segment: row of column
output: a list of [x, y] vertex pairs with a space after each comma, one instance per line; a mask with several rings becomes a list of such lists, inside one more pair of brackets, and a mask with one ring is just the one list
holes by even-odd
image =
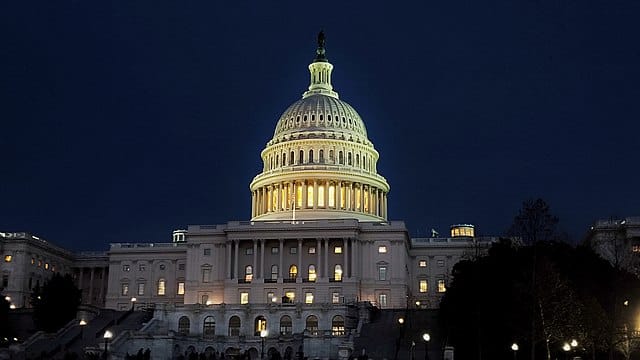
[[[95, 273], [96, 268], [90, 266], [90, 274], [88, 292], [88, 299], [83, 299], [83, 304], [93, 304], [94, 283], [94, 279]], [[100, 282], [100, 286], [98, 296], [99, 301], [97, 302], [102, 302], [104, 298], [104, 292], [106, 285], [108, 274], [108, 267], [99, 267], [102, 277]], [[85, 289], [84, 284], [84, 271], [86, 268], [81, 267], [77, 269], [79, 270], [78, 285], [83, 294]]]
[[252, 192], [252, 217], [272, 212], [292, 211], [294, 206], [297, 210], [302, 209], [332, 209], [361, 212], [387, 219], [387, 194], [381, 189], [359, 183], [321, 180], [310, 180], [300, 182], [282, 182], [262, 187]]
[[[265, 249], [267, 240], [264, 239], [260, 240], [233, 240], [226, 243], [228, 264], [227, 273], [227, 279], [239, 279], [239, 265], [240, 241], [252, 241], [253, 245], [253, 258], [252, 267], [254, 272], [253, 274], [256, 279], [271, 278], [270, 267], [265, 267]], [[342, 276], [343, 278], [358, 276], [357, 269], [353, 264], [357, 264], [358, 243], [353, 239], [344, 238], [342, 241]], [[316, 259], [315, 264], [317, 277], [330, 277], [329, 266], [329, 239], [316, 239], [316, 254], [307, 254], [311, 256], [315, 255]], [[307, 270], [302, 268], [303, 258], [303, 239], [297, 239], [297, 259], [298, 277], [302, 278], [305, 276], [300, 276]], [[279, 249], [278, 278], [281, 279], [285, 278], [283, 271], [284, 265], [284, 261], [285, 239], [279, 239]], [[260, 251], [260, 256], [258, 264], [258, 248]], [[269, 271], [265, 277], [265, 268]], [[286, 244], [291, 245], [290, 239]], [[260, 265], [259, 272], [257, 266]], [[324, 252], [324, 256], [320, 255]]]

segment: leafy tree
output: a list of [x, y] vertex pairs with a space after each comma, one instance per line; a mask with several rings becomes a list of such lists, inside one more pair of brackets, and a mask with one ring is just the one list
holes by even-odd
[[81, 292], [74, 284], [70, 275], [66, 275], [54, 274], [41, 288], [37, 286], [32, 295], [31, 302], [34, 309], [34, 320], [38, 329], [53, 333], [65, 325], [75, 317], [78, 307], [81, 302]]

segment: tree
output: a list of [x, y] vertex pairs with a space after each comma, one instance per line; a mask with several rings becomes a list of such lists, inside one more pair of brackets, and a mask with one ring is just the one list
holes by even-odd
[[537, 243], [539, 241], [545, 241], [560, 240], [566, 238], [566, 235], [558, 232], [557, 225], [559, 221], [557, 217], [551, 214], [549, 205], [543, 200], [539, 198], [535, 200], [531, 199], [524, 201], [522, 207], [519, 212], [515, 217], [507, 235], [520, 238], [523, 243], [528, 245]]
[[6, 300], [3, 294], [0, 298], [0, 344], [5, 337], [9, 337], [10, 333], [9, 322], [9, 318], [8, 318], [10, 307], [10, 303]]
[[61, 275], [57, 273], [47, 280], [41, 288], [37, 286], [32, 295], [31, 302], [34, 309], [34, 320], [38, 329], [48, 332], [53, 332], [59, 329], [75, 318], [78, 307], [81, 302], [81, 292], [74, 284], [70, 275]]

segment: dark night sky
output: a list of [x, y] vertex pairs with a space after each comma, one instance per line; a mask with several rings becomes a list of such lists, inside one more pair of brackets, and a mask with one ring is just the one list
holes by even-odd
[[261, 169], [259, 154], [272, 135], [279, 116], [308, 87], [308, 64], [314, 56], [316, 33], [323, 28], [327, 36], [327, 55], [334, 66], [333, 83], [340, 96], [358, 110], [380, 155], [378, 170], [390, 182], [389, 218], [406, 221], [412, 235], [425, 235], [432, 227], [444, 234], [451, 223], [473, 222], [482, 235], [502, 234], [526, 198], [544, 197], [574, 241], [581, 239], [590, 223], [599, 218], [640, 215], [638, 136], [640, 132], [640, 1], [444, 1], [397, 6], [394, 2], [217, 1], [5, 1], [0, 6], [0, 231], [26, 231], [73, 250], [102, 250], [111, 242], [169, 242], [171, 230], [193, 224], [215, 224], [250, 218], [249, 182]]

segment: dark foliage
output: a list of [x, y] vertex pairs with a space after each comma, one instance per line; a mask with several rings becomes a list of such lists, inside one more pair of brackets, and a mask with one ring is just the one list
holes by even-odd
[[523, 205], [517, 216], [515, 217], [507, 235], [519, 238], [524, 244], [533, 244], [539, 241], [557, 241], [566, 240], [566, 235], [559, 232], [557, 228], [558, 222], [558, 218], [551, 214], [549, 205], [543, 199], [530, 199], [523, 202]]
[[10, 333], [8, 316], [10, 308], [10, 302], [6, 301], [4, 295], [0, 295], [0, 343], [2, 343], [3, 339], [9, 336]]
[[31, 301], [34, 311], [34, 320], [38, 329], [48, 332], [54, 332], [64, 326], [76, 316], [77, 309], [81, 302], [81, 292], [74, 284], [72, 278], [68, 275], [63, 276], [59, 274], [54, 274], [41, 288], [37, 286], [32, 294]]

